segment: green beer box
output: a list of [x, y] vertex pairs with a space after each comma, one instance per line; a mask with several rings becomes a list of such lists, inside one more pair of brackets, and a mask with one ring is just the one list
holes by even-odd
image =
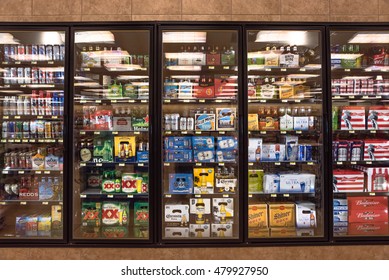
[[148, 225], [149, 221], [149, 203], [147, 202], [135, 202], [134, 205], [134, 225], [138, 226], [143, 225]]
[[82, 221], [81, 224], [82, 226], [95, 227], [99, 227], [101, 223], [101, 203], [99, 202], [82, 202], [82, 208], [81, 217]]

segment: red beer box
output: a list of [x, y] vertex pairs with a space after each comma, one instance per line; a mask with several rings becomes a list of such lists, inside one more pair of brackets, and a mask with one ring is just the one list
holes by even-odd
[[362, 210], [355, 210], [349, 211], [349, 215], [348, 219], [349, 223], [354, 223], [375, 222], [388, 222], [388, 210], [364, 209]]
[[342, 107], [341, 122], [341, 130], [362, 130], [366, 129], [365, 108], [366, 107], [358, 106], [345, 106], [347, 107]]
[[368, 236], [375, 235], [387, 235], [388, 233], [388, 223], [386, 222], [373, 222], [371, 223], [353, 223], [349, 224], [348, 230], [348, 234], [351, 235], [370, 235]]
[[369, 110], [367, 118], [367, 125], [368, 129], [373, 130], [385, 130], [389, 129], [389, 107], [383, 106], [373, 106], [369, 108]]
[[385, 192], [389, 191], [389, 167], [362, 167], [362, 169], [367, 175], [367, 191], [372, 192]]
[[210, 77], [202, 77], [199, 82], [199, 84], [194, 86], [194, 97], [199, 98], [214, 98], [215, 96], [215, 90], [214, 79]]
[[389, 160], [389, 140], [381, 139], [368, 139], [363, 142], [365, 142], [364, 147], [364, 160], [368, 161], [385, 160]]
[[349, 197], [347, 198], [348, 202], [349, 211], [360, 210], [384, 210], [388, 211], [388, 197], [380, 196], [382, 197]]
[[215, 97], [234, 98], [237, 96], [238, 88], [237, 79], [229, 76], [219, 76], [215, 78]]
[[363, 192], [364, 190], [364, 172], [350, 169], [340, 169], [338, 170], [334, 170], [333, 173], [333, 182], [334, 192]]

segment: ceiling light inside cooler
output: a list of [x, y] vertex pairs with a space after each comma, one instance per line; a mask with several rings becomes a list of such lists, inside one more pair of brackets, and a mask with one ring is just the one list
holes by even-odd
[[205, 43], [206, 41], [206, 32], [164, 32], [163, 35], [163, 43]]
[[75, 35], [75, 43], [113, 43], [115, 42], [115, 38], [112, 32], [108, 31], [83, 31], [81, 32], [76, 32]]
[[8, 33], [0, 33], [0, 44], [19, 44], [18, 40], [14, 38], [14, 36], [12, 34]]
[[374, 77], [371, 76], [344, 76], [346, 77], [341, 78], [345, 80], [349, 79], [353, 80], [352, 79], [358, 80], [365, 79], [370, 79]]
[[62, 33], [50, 31], [51, 32], [41, 32], [40, 35], [41, 36], [40, 41], [42, 44], [51, 45], [60, 45], [64, 43], [64, 35], [62, 35]]
[[280, 42], [287, 43], [290, 45], [304, 45], [308, 44], [308, 32], [306, 31], [295, 31], [280, 30], [276, 31], [260, 31], [257, 33], [255, 42]]
[[348, 41], [348, 43], [353, 44], [375, 43], [389, 43], [389, 33], [385, 32], [381, 32], [383, 33], [359, 33], [355, 35]]

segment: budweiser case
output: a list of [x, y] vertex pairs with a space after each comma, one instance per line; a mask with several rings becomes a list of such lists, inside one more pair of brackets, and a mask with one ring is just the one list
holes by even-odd
[[337, 170], [333, 170], [333, 186], [334, 192], [363, 192], [364, 190], [364, 172], [356, 170], [348, 169], [341, 169]]
[[389, 140], [379, 139], [367, 139], [369, 140], [365, 140], [364, 151], [364, 160], [369, 160], [373, 161], [380, 160], [388, 160], [389, 158]]
[[389, 129], [389, 107], [383, 106], [373, 106], [369, 108], [367, 119], [367, 123], [368, 129], [375, 130], [385, 130]]
[[365, 107], [353, 106], [347, 106], [342, 108], [341, 123], [341, 130], [362, 130], [366, 129], [365, 118]]
[[388, 222], [388, 210], [364, 209], [362, 210], [355, 210], [349, 211], [349, 215], [348, 220], [349, 218], [349, 223], [353, 223], [376, 222]]
[[367, 191], [372, 192], [387, 192], [388, 190], [389, 178], [389, 167], [371, 167], [359, 166], [359, 170], [360, 169], [366, 173], [367, 177], [367, 183], [366, 185]]
[[360, 210], [371, 210], [369, 209], [376, 210], [388, 210], [388, 197], [384, 197], [382, 196], [380, 197], [348, 197], [348, 205], [349, 211]]
[[351, 235], [370, 235], [368, 236], [375, 235], [387, 235], [388, 233], [388, 223], [386, 222], [372, 222], [370, 223], [355, 223], [349, 224], [348, 230], [348, 234]]

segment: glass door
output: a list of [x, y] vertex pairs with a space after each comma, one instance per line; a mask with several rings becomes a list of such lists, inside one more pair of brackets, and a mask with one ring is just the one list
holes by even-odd
[[248, 175], [248, 235], [249, 239], [280, 238], [295, 238], [324, 237], [323, 160], [323, 100], [324, 93], [322, 87], [322, 34], [320, 30], [247, 30], [247, 68], [248, 90], [247, 94], [248, 106]]
[[161, 141], [163, 162], [162, 169], [162, 210], [162, 240], [173, 240], [239, 239], [239, 165], [238, 88], [238, 31], [234, 30], [162, 30], [162, 91], [159, 96], [162, 101], [162, 137]]
[[64, 149], [64, 101], [67, 94], [64, 90], [65, 56], [65, 30], [42, 31], [34, 30], [2, 30], [0, 34], [0, 69], [1, 73], [0, 86], [0, 95], [1, 103], [0, 112], [2, 132], [0, 143], [0, 170], [1, 174], [0, 181], [0, 239], [63, 239], [63, 191]]
[[73, 227], [73, 238], [79, 240], [149, 240], [149, 234], [149, 118], [149, 78], [150, 30], [102, 30], [76, 30], [74, 36], [73, 133]]
[[336, 238], [345, 238], [365, 236], [388, 236], [389, 152], [389, 108], [388, 104], [389, 90], [389, 32], [381, 30], [362, 31], [358, 30], [330, 30], [331, 54], [332, 123], [333, 146], [333, 218], [334, 224], [333, 233]]

